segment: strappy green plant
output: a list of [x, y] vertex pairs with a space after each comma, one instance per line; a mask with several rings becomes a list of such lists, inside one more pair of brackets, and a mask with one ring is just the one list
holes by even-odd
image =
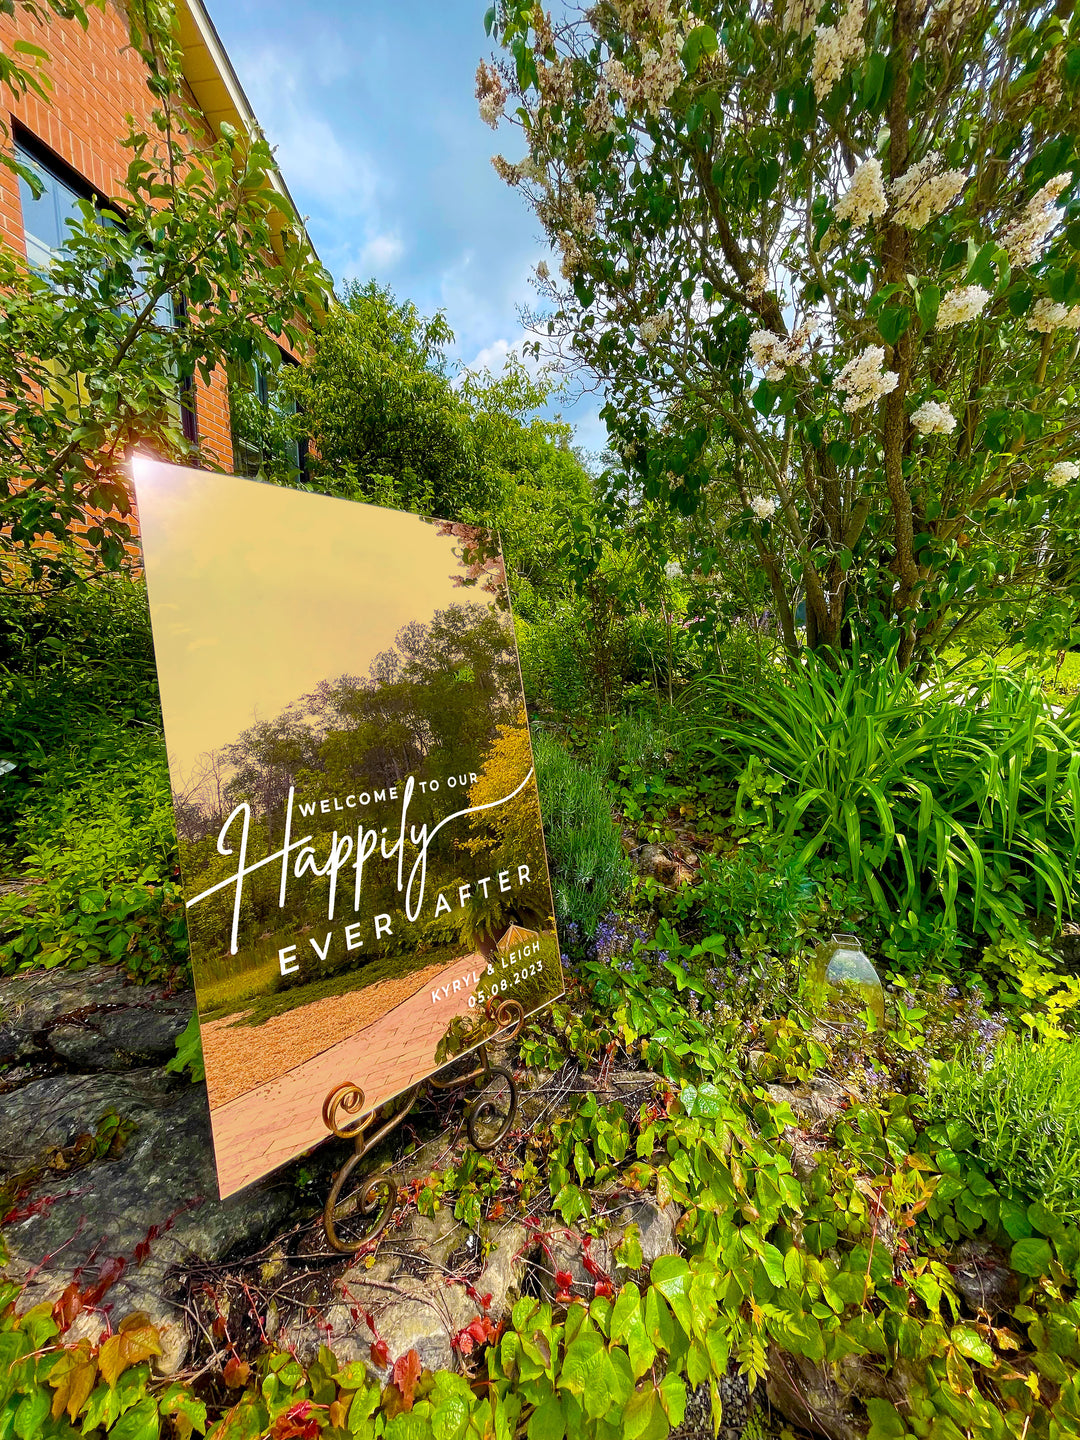
[[783, 836], [797, 842], [803, 863], [822, 851], [847, 866], [886, 922], [914, 918], [928, 905], [941, 906], [947, 922], [969, 932], [1021, 934], [1024, 909], [1063, 920], [1074, 904], [1080, 848], [1080, 712], [1075, 701], [1059, 714], [1043, 695], [1034, 676], [982, 662], [955, 671], [935, 670], [921, 686], [901, 671], [894, 655], [873, 658], [857, 654], [845, 661], [812, 655], [750, 694], [721, 680], [706, 682], [698, 693], [698, 741], [719, 765], [740, 777], [739, 804], [743, 802], [748, 773], [764, 764], [783, 783], [773, 802]]

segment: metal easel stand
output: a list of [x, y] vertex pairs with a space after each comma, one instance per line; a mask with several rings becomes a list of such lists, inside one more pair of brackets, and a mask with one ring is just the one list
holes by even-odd
[[[354, 1201], [341, 1206], [341, 1194], [360, 1162], [400, 1125], [412, 1110], [426, 1085], [439, 1091], [455, 1091], [476, 1082], [480, 1090], [469, 1102], [463, 1117], [470, 1143], [479, 1151], [490, 1151], [512, 1127], [517, 1111], [517, 1086], [509, 1069], [492, 1065], [488, 1049], [491, 1043], [512, 1041], [521, 1031], [525, 1018], [521, 1002], [509, 998], [496, 1002], [493, 996], [486, 1009], [487, 1018], [497, 1029], [476, 1050], [480, 1063], [466, 1074], [437, 1077], [458, 1062], [454, 1059], [427, 1081], [421, 1081], [399, 1097], [389, 1118], [372, 1134], [370, 1129], [381, 1107], [365, 1112], [364, 1090], [349, 1081], [339, 1085], [327, 1096], [321, 1112], [326, 1126], [338, 1138], [355, 1141], [354, 1152], [336, 1174], [324, 1207], [323, 1224], [329, 1245], [342, 1254], [354, 1254], [372, 1244], [387, 1226], [397, 1199], [398, 1186], [391, 1164], [364, 1179]], [[336, 1227], [345, 1217], [346, 1208], [350, 1219], [358, 1217], [364, 1227], [359, 1240], [342, 1239]]]

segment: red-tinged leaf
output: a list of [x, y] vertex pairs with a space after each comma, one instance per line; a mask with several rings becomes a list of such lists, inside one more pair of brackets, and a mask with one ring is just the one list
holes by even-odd
[[246, 1383], [250, 1374], [250, 1365], [234, 1355], [230, 1357], [225, 1366], [223, 1372], [224, 1383], [230, 1388], [242, 1388]]
[[134, 1257], [137, 1264], [140, 1265], [149, 1257], [150, 1251], [150, 1245], [148, 1241], [144, 1240], [136, 1245], [134, 1253]]
[[219, 1339], [224, 1337], [226, 1333], [226, 1323], [223, 1316], [218, 1315], [213, 1322], [211, 1328], [213, 1336]]
[[106, 1259], [99, 1268], [97, 1282], [83, 1292], [84, 1305], [88, 1308], [98, 1305], [109, 1289], [122, 1274], [127, 1264], [125, 1257], [119, 1256]]
[[378, 1339], [378, 1332], [372, 1313], [365, 1311], [361, 1311], [366, 1324], [373, 1335]]
[[84, 1308], [83, 1294], [76, 1280], [72, 1281], [65, 1289], [53, 1307], [53, 1318], [62, 1332], [67, 1330]]
[[556, 1271], [555, 1280], [558, 1289], [562, 1291], [569, 1291], [573, 1284], [573, 1277], [570, 1272], [563, 1270]]
[[493, 1298], [492, 1292], [487, 1292], [480, 1300], [481, 1307], [486, 1310], [490, 1308]]
[[594, 1286], [594, 1297], [614, 1298], [614, 1289], [611, 1281], [606, 1279], [597, 1281]]
[[473, 1347], [473, 1341], [467, 1329], [456, 1334], [453, 1339], [452, 1344], [463, 1356], [467, 1356], [471, 1354]]
[[370, 1354], [372, 1363], [380, 1368], [385, 1368], [389, 1363], [388, 1347], [386, 1341], [382, 1339], [378, 1339], [370, 1345]]
[[410, 1349], [405, 1356], [401, 1357], [395, 1362], [393, 1370], [393, 1381], [401, 1393], [403, 1402], [403, 1409], [407, 1411], [412, 1408], [415, 1386], [420, 1377], [422, 1368], [418, 1352], [414, 1349]]

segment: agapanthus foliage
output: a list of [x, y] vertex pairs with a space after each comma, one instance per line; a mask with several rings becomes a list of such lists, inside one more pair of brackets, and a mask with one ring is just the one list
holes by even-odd
[[843, 646], [855, 630], [898, 648], [905, 665], [940, 647], [987, 608], [1038, 643], [1064, 643], [1075, 621], [1080, 490], [1047, 481], [1050, 468], [1080, 454], [1075, 402], [1080, 294], [1080, 22], [1070, 6], [935, 0], [609, 0], [553, 19], [539, 6], [512, 0], [487, 13], [502, 53], [480, 73], [485, 119], [520, 130], [524, 153], [494, 161], [500, 174], [529, 200], [561, 258], [560, 273], [538, 272], [540, 340], [603, 379], [609, 399], [604, 415], [639, 493], [716, 524], [756, 553], [788, 651], [798, 652], [797, 605], [805, 600], [807, 644]]

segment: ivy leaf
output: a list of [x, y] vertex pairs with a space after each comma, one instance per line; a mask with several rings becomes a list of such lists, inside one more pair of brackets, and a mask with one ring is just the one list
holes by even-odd
[[83, 1339], [74, 1349], [66, 1351], [59, 1362], [51, 1369], [48, 1379], [49, 1385], [55, 1388], [51, 1411], [54, 1421], [66, 1410], [72, 1422], [89, 1397], [97, 1377], [97, 1360], [91, 1356], [89, 1340]]
[[15, 1411], [13, 1424], [14, 1434], [21, 1440], [37, 1440], [50, 1413], [50, 1402], [48, 1392], [44, 1387], [36, 1387], [24, 1395]]
[[412, 1408], [416, 1384], [421, 1375], [422, 1367], [418, 1352], [411, 1348], [405, 1355], [396, 1360], [393, 1369], [393, 1382], [401, 1393], [402, 1399], [402, 1410], [408, 1412]]
[[554, 1208], [560, 1213], [567, 1224], [572, 1224], [576, 1219], [587, 1217], [590, 1212], [589, 1200], [578, 1186], [568, 1183], [563, 1186], [553, 1201]]
[[907, 1427], [899, 1413], [889, 1401], [875, 1397], [866, 1399], [866, 1407], [871, 1423], [868, 1440], [901, 1440], [908, 1435]]
[[553, 1394], [543, 1401], [534, 1412], [529, 1422], [527, 1434], [529, 1440], [563, 1440], [566, 1430], [561, 1397]]
[[674, 1429], [682, 1423], [686, 1407], [686, 1387], [684, 1381], [670, 1370], [660, 1383], [659, 1392], [660, 1401], [669, 1423]]
[[961, 1354], [967, 1358], [985, 1366], [992, 1367], [995, 1363], [994, 1352], [988, 1343], [974, 1330], [964, 1326], [954, 1326], [951, 1332], [951, 1340]]
[[1019, 1274], [1031, 1277], [1037, 1277], [1049, 1274], [1052, 1255], [1049, 1243], [1043, 1239], [1033, 1237], [1019, 1240], [1013, 1245], [1010, 1258], [1010, 1267]]
[[673, 1255], [659, 1256], [653, 1265], [650, 1274], [653, 1285], [666, 1299], [687, 1336], [691, 1336], [693, 1332], [689, 1291], [691, 1272], [688, 1264], [682, 1257]]
[[656, 1388], [650, 1384], [631, 1395], [623, 1411], [621, 1430], [624, 1440], [662, 1440], [669, 1432], [668, 1422], [659, 1402]]
[[759, 1258], [771, 1283], [778, 1288], [783, 1288], [786, 1282], [784, 1259], [780, 1251], [774, 1245], [763, 1241]]
[[194, 1431], [204, 1435], [206, 1429], [207, 1417], [206, 1405], [196, 1397], [187, 1386], [177, 1383], [170, 1386], [159, 1398], [159, 1411], [161, 1415], [172, 1418], [174, 1427], [179, 1432], [180, 1440], [188, 1440]]
[[108, 1385], [115, 1386], [117, 1379], [127, 1369], [153, 1356], [162, 1356], [162, 1351], [158, 1331], [141, 1312], [126, 1318], [117, 1334], [109, 1338], [100, 1348], [98, 1362], [102, 1377]]
[[151, 1396], [144, 1396], [134, 1407], [126, 1412], [116, 1423], [109, 1432], [110, 1440], [158, 1440], [160, 1429], [159, 1413], [156, 1400]]

